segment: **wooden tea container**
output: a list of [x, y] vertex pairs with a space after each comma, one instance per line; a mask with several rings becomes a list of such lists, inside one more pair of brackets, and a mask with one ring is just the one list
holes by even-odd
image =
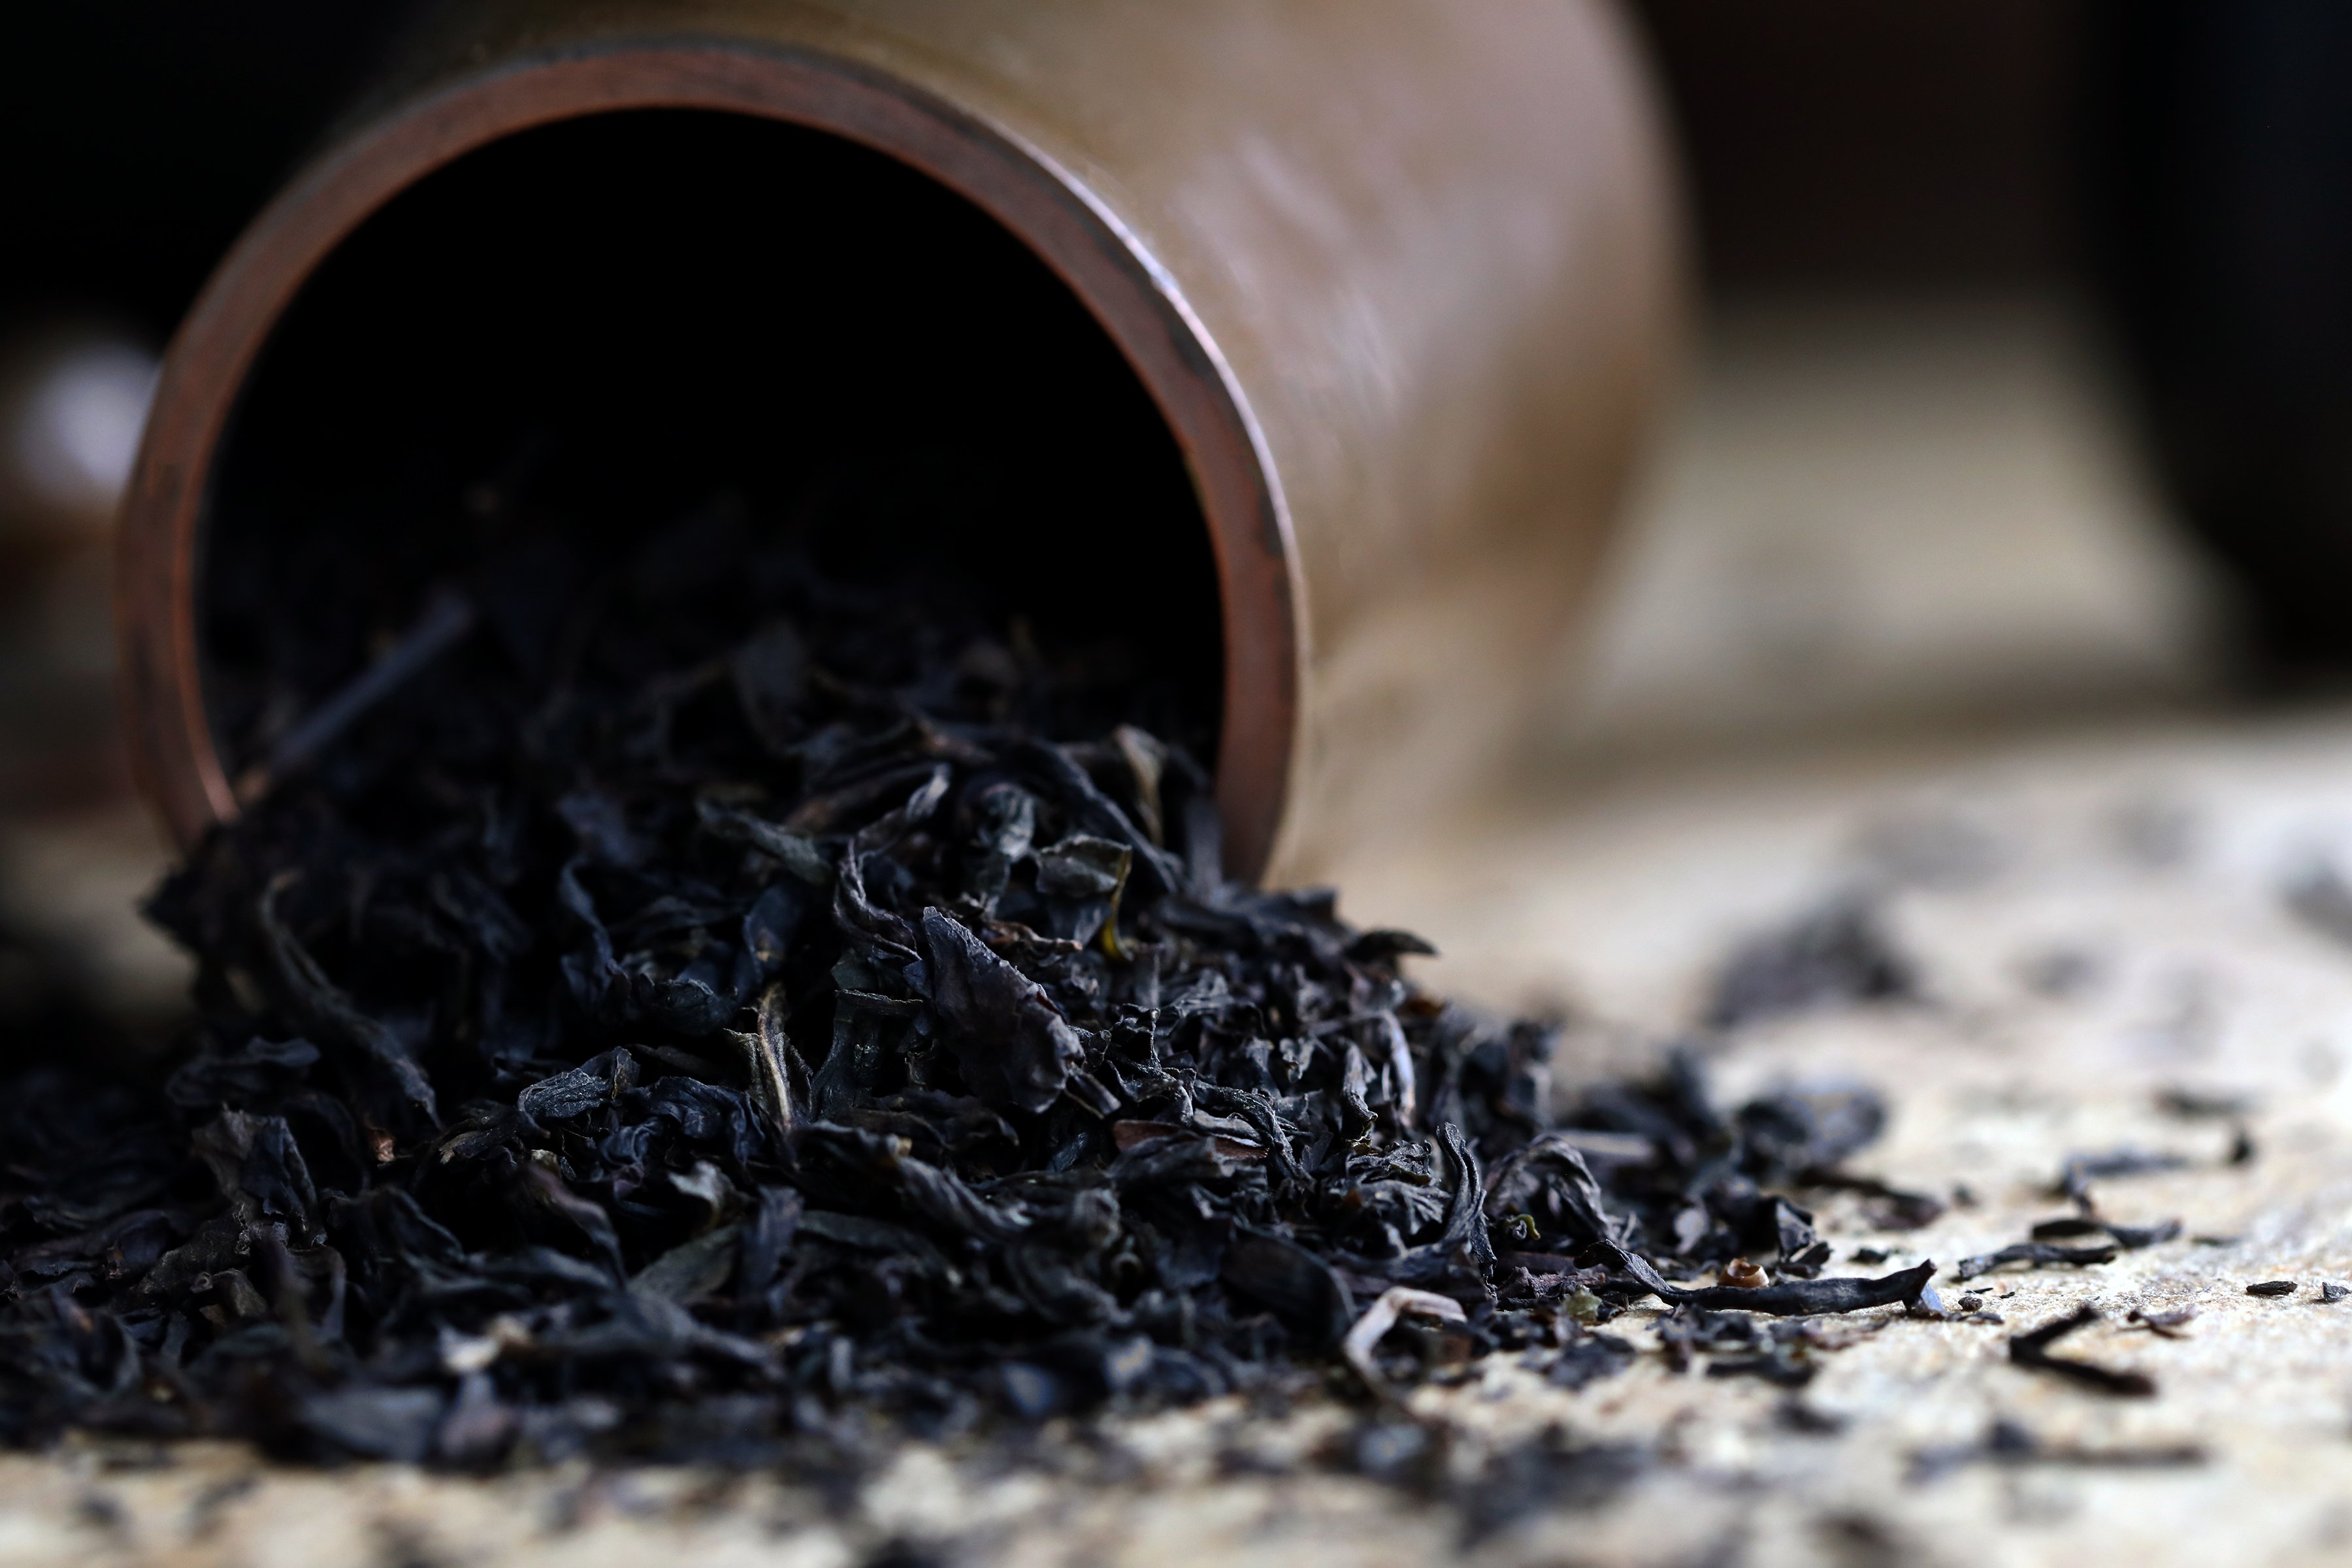
[[[677, 110], [784, 122], [875, 152], [971, 205], [1042, 262], [1116, 347], [1182, 455], [1212, 551], [1223, 667], [1217, 772], [1230, 870], [1283, 880], [1311, 873], [1335, 844], [1436, 801], [1518, 731], [1550, 683], [1672, 356], [1682, 296], [1678, 217], [1654, 96], [1625, 20], [1598, 0], [473, 0], [451, 11], [253, 224], [212, 279], [173, 344], [121, 528], [119, 600], [126, 700], [146, 789], [183, 845], [237, 809], [208, 700], [207, 536], [249, 385], [288, 313], [335, 255], [405, 193], [514, 139], [585, 118]], [[784, 165], [743, 182], [746, 201], [792, 188]], [[426, 252], [461, 279], [466, 234]], [[463, 342], [439, 352], [455, 381], [470, 374]], [[325, 400], [339, 361], [309, 361]]]

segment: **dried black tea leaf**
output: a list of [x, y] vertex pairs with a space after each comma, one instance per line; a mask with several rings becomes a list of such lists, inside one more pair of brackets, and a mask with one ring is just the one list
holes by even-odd
[[[1922, 1215], [1933, 1203], [1841, 1171], [1886, 1123], [1879, 1097], [1854, 1085], [1800, 1086], [1720, 1106], [1690, 1053], [1646, 1080], [1556, 1084], [1549, 1026], [1490, 1019], [1423, 993], [1399, 968], [1425, 942], [1346, 924], [1328, 890], [1261, 891], [1224, 881], [1202, 716], [1129, 674], [1150, 660], [1017, 625], [961, 580], [840, 581], [722, 508], [665, 529], [601, 577], [560, 535], [526, 537], [451, 592], [469, 618], [409, 617], [391, 672], [355, 676], [347, 627], [282, 639], [284, 687], [317, 698], [300, 754], [158, 890], [150, 912], [198, 959], [201, 1020], [152, 1087], [38, 1069], [0, 1099], [11, 1185], [0, 1198], [0, 1439], [37, 1444], [72, 1428], [256, 1437], [289, 1458], [407, 1459], [475, 1468], [597, 1457], [838, 1469], [870, 1458], [872, 1436], [1278, 1392], [1339, 1362], [1381, 1392], [1507, 1350], [1570, 1387], [1622, 1371], [1634, 1352], [1592, 1327], [1644, 1295], [1666, 1301], [1713, 1367], [1795, 1386], [1830, 1345], [1801, 1319], [1926, 1300], [1932, 1262], [1877, 1279], [1829, 1279], [1805, 1188], [1847, 1186]], [[1727, 1022], [1839, 996], [1907, 995], [1910, 973], [1859, 913], [1733, 964]], [[1551, 1438], [1500, 1455], [1465, 1501], [1486, 1530], [1549, 1499], [1606, 1495], [1640, 1460]], [[1358, 1444], [1361, 1468], [1449, 1489], [1436, 1438], [1381, 1425]], [[1748, 1290], [1686, 1286], [1738, 1256], [1768, 1262], [1776, 1282]], [[240, 764], [268, 765], [269, 736], [229, 725]]]
[[1572, 1390], [1612, 1376], [1630, 1366], [1635, 1355], [1634, 1347], [1621, 1338], [1607, 1333], [1589, 1333], [1577, 1338], [1562, 1348], [1549, 1368], [1545, 1377], [1551, 1385]]
[[1711, 1377], [1751, 1376], [1791, 1391], [1809, 1385], [1820, 1369], [1812, 1354], [1820, 1341], [1811, 1324], [1800, 1321], [1764, 1321], [1753, 1317], [1684, 1304], [1660, 1321], [1659, 1330], [1669, 1363], [1679, 1371], [1692, 1370], [1697, 1356], [1705, 1355], [1706, 1374]]
[[1870, 901], [1840, 897], [1787, 926], [1759, 934], [1733, 953], [1717, 977], [1705, 1019], [1713, 1028], [1730, 1029], [1769, 1018], [1832, 1005], [1912, 1000], [1920, 990], [1915, 963], [1896, 947], [1885, 931], [1882, 914]]
[[1085, 1048], [1044, 989], [991, 951], [958, 921], [936, 909], [925, 909], [920, 917], [920, 937], [931, 997], [949, 1029], [948, 1047], [961, 1066], [964, 1078], [983, 1101], [1042, 1113], [1060, 1095], [1073, 1066], [1084, 1061]]
[[1244, 1230], [1226, 1247], [1219, 1276], [1223, 1282], [1248, 1298], [1270, 1309], [1309, 1345], [1319, 1349], [1340, 1343], [1355, 1313], [1347, 1287], [1328, 1265], [1302, 1247], [1274, 1235]]
[[2305, 925], [2339, 945], [2352, 945], [2352, 889], [2334, 865], [2321, 858], [2307, 865], [2286, 879], [2281, 889], [2281, 900]]
[[1913, 1454], [1906, 1479], [1913, 1484], [1929, 1484], [1969, 1465], [1982, 1463], [2004, 1467], [2048, 1466], [2086, 1469], [2117, 1469], [2133, 1470], [2197, 1467], [2209, 1461], [2210, 1455], [2202, 1446], [2193, 1443], [2095, 1446], [2049, 1442], [2014, 1421], [2000, 1419], [1994, 1422], [1979, 1442], [1925, 1449]]
[[1658, 1292], [1664, 1299], [1681, 1305], [1784, 1316], [1852, 1312], [1885, 1305], [1909, 1305], [1920, 1300], [1937, 1268], [1929, 1260], [1911, 1268], [1874, 1279], [1847, 1278], [1789, 1280], [1759, 1288], [1714, 1287]]
[[1391, 1287], [1360, 1315], [1346, 1334], [1342, 1348], [1346, 1358], [1372, 1392], [1387, 1396], [1390, 1391], [1372, 1357], [1376, 1346], [1404, 1313], [1417, 1313], [1443, 1321], [1460, 1323], [1466, 1320], [1461, 1305], [1452, 1299], [1402, 1287]]
[[2033, 1242], [2052, 1242], [2093, 1236], [2107, 1236], [2119, 1249], [2137, 1250], [2175, 1240], [2183, 1233], [2183, 1224], [2178, 1217], [2144, 1226], [2128, 1226], [2091, 1215], [2067, 1215], [2034, 1224], [2030, 1234]]
[[2092, 1266], [2114, 1261], [2120, 1248], [2114, 1245], [2071, 1247], [2051, 1243], [2036, 1241], [2011, 1245], [1994, 1252], [1963, 1258], [1954, 1268], [1955, 1279], [1965, 1280], [2009, 1265], [2022, 1264], [2030, 1268]]
[[2257, 1107], [2256, 1098], [2248, 1094], [2197, 1089], [2175, 1085], [2160, 1089], [2156, 1097], [2158, 1109], [2184, 1121], [2210, 1120], [2239, 1120], [2250, 1115]]
[[1647, 1470], [1652, 1462], [1644, 1452], [1626, 1445], [1579, 1445], [1562, 1430], [1552, 1429], [1492, 1455], [1475, 1475], [1448, 1498], [1463, 1513], [1463, 1545], [1472, 1547], [1539, 1510], [1578, 1510], [1601, 1507]]
[[2097, 1392], [2126, 1397], [2151, 1397], [2157, 1391], [2156, 1382], [2142, 1373], [2110, 1369], [2097, 1364], [2052, 1354], [2049, 1348], [2063, 1337], [2102, 1319], [2097, 1308], [2085, 1303], [2070, 1315], [2011, 1339], [2009, 1345], [2011, 1363], [2019, 1366], [2049, 1372]]
[[[1805, 1187], [1856, 1193], [1870, 1200], [1871, 1219], [1877, 1228], [1888, 1230], [1914, 1230], [1931, 1224], [1947, 1211], [1946, 1202], [1933, 1195], [1895, 1187], [1879, 1179], [1816, 1167], [1802, 1173]], [[1865, 1258], [1856, 1253], [1856, 1261], [1880, 1261], [1884, 1259]]]
[[2194, 1309], [2184, 1308], [2148, 1312], [2135, 1308], [2126, 1317], [2130, 1326], [2144, 1328], [2162, 1337], [2180, 1339], [2179, 1330], [2195, 1319]]
[[730, 672], [744, 720], [764, 747], [778, 757], [789, 757], [801, 734], [800, 723], [809, 671], [808, 653], [798, 631], [789, 621], [775, 621], [738, 647], [730, 661]]
[[2190, 1163], [2185, 1155], [2126, 1148], [2100, 1152], [2071, 1155], [2065, 1162], [2054, 1189], [2055, 1194], [2087, 1205], [2091, 1197], [2091, 1184], [2094, 1180], [2165, 1173], [2187, 1168]]

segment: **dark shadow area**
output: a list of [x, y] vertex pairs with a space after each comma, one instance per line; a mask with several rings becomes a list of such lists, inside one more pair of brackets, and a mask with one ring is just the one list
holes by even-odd
[[1914, 0], [1894, 6], [1865, 0], [1781, 0], [1770, 5], [1725, 5], [1717, 0], [1634, 0], [1675, 119], [1709, 280], [1718, 289], [1872, 290], [2034, 286], [2066, 269], [2077, 250], [2069, 141], [2081, 47], [2083, 0]]
[[0, 18], [0, 210], [7, 213], [7, 242], [0, 245], [0, 320], [54, 307], [98, 313], [160, 343], [242, 226], [310, 151], [329, 121], [384, 63], [422, 7], [418, 0], [239, 0], [235, 4], [79, 0], [75, 5], [12, 5]]
[[2341, 689], [2352, 676], [2352, 624], [2340, 606], [2352, 573], [2352, 8], [2298, 0], [2113, 0], [2095, 7], [2084, 115], [2095, 276], [2128, 356], [2153, 453], [2185, 516], [2249, 596], [2257, 673], [2284, 687]]
[[215, 476], [204, 574], [210, 703], [232, 769], [247, 764], [415, 622], [432, 589], [454, 585], [478, 601], [497, 634], [467, 654], [530, 667], [559, 657], [565, 625], [598, 595], [667, 595], [711, 624], [678, 627], [677, 657], [688, 663], [775, 614], [780, 584], [806, 567], [845, 585], [933, 580], [980, 609], [1016, 647], [1028, 632], [1065, 648], [1102, 648], [1104, 682], [1130, 677], [1155, 691], [1159, 722], [1210, 761], [1221, 690], [1220, 621], [1212, 552], [1183, 459], [1150, 399], [1105, 333], [1052, 271], [990, 217], [928, 178], [882, 155], [807, 129], [723, 114], [662, 110], [605, 115], [543, 128], [484, 149], [421, 183], [377, 214], [318, 271], [279, 326], [251, 381]]
[[2321, 0], [1925, 0], [1895, 7], [1858, 0], [1790, 0], [1770, 6], [1727, 6], [1709, 0], [1636, 0], [1675, 119], [1710, 284], [1721, 294], [1770, 289], [1819, 294], [1989, 289], [2080, 293], [2111, 334], [2149, 454], [2188, 533], [2241, 601], [2236, 655], [2248, 693], [2341, 692], [2352, 679], [2352, 623], [2336, 607], [2352, 563], [2352, 8]]

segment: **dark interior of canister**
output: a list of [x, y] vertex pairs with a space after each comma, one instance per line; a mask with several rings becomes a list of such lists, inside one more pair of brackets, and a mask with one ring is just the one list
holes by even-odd
[[374, 215], [319, 267], [281, 320], [251, 375], [212, 474], [200, 588], [208, 710], [230, 773], [247, 765], [415, 625], [436, 588], [487, 571], [532, 572], [531, 541], [556, 537], [593, 578], [678, 571], [746, 531], [789, 535], [826, 573], [866, 584], [915, 573], [971, 589], [1005, 626], [1076, 646], [1116, 638], [1143, 703], [1209, 763], [1221, 693], [1221, 625], [1213, 552], [1185, 461], [1151, 399], [1108, 337], [1059, 278], [995, 220], [954, 192], [885, 155], [803, 127], [705, 111], [642, 110], [564, 121], [490, 144], [416, 184]]

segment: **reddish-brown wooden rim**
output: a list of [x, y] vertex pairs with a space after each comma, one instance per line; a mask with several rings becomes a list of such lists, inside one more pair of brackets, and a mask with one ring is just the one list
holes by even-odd
[[1103, 325], [1152, 395], [1191, 465], [1212, 536], [1223, 607], [1224, 697], [1217, 786], [1226, 823], [1228, 870], [1253, 879], [1266, 866], [1289, 789], [1302, 656], [1295, 549], [1276, 477], [1239, 387], [1166, 270], [1084, 184], [1012, 136], [908, 83], [829, 55], [702, 39], [613, 44], [512, 60], [409, 101], [348, 137], [296, 180], [254, 223], [215, 273], [173, 340], [121, 519], [117, 589], [118, 630], [131, 743], [144, 789], [184, 848], [237, 809], [206, 716], [196, 594], [209, 468], [243, 384], [276, 321], [319, 264], [372, 213], [427, 174], [496, 140], [557, 121], [628, 109], [688, 108], [739, 112], [802, 123], [877, 149], [917, 168], [988, 212], [1045, 260]]

